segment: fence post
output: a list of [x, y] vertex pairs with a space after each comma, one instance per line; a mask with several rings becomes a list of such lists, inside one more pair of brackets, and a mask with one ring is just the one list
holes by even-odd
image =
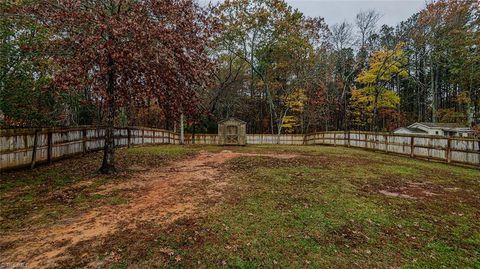
[[413, 159], [414, 155], [414, 136], [411, 136], [410, 147], [411, 153], [410, 155]]
[[348, 137], [348, 147], [351, 147], [351, 133], [350, 129], [347, 133]]
[[[478, 152], [480, 155], [480, 136], [476, 136], [477, 141], [478, 145]], [[475, 150], [475, 140], [472, 145], [472, 148], [474, 152]], [[479, 157], [478, 160], [479, 158], [478, 163], [479, 168], [480, 166], [480, 156], [477, 157]]]
[[430, 161], [432, 153], [431, 150], [433, 146], [432, 147], [432, 143], [433, 139], [432, 138], [428, 138], [428, 146], [427, 150], [428, 154], [427, 160], [429, 160]]
[[447, 145], [445, 153], [446, 151], [446, 162], [449, 163], [451, 162], [451, 139], [449, 136], [447, 139]]
[[334, 148], [336, 145], [336, 133], [333, 133], [334, 141]]
[[32, 152], [31, 168], [32, 170], [35, 166], [36, 160], [36, 155], [38, 140], [38, 129], [35, 129], [34, 138], [34, 142]]
[[53, 135], [51, 130], [49, 130], [47, 136], [47, 162], [50, 163], [52, 162], [52, 137]]
[[145, 142], [145, 131], [142, 127], [142, 146], [144, 146]]
[[88, 130], [84, 129], [82, 131], [82, 139], [83, 149], [83, 153], [86, 153], [87, 152], [86, 143], [87, 135], [87, 131]]
[[131, 146], [131, 130], [128, 126], [127, 128], [127, 147], [130, 148]]
[[384, 139], [385, 143], [385, 152], [389, 153], [387, 152], [389, 152], [388, 149], [389, 144], [388, 141], [388, 137], [390, 136], [386, 135], [385, 135]]

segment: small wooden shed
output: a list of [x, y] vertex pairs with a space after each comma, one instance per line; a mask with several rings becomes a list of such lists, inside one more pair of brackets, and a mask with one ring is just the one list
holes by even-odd
[[218, 127], [218, 137], [220, 145], [239, 145], [241, 146], [246, 145], [246, 122], [240, 120], [235, 118], [230, 118], [219, 122]]

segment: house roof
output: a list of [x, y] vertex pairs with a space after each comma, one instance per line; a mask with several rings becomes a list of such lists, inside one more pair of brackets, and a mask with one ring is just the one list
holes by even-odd
[[405, 128], [412, 132], [417, 133], [428, 133], [428, 132], [418, 128], [410, 127]]
[[421, 124], [428, 127], [433, 128], [469, 128], [465, 126], [465, 125], [457, 123], [441, 123], [423, 122], [418, 122], [411, 125], [417, 124]]
[[427, 128], [432, 129], [439, 129], [446, 132], [455, 132], [468, 133], [472, 132], [471, 128], [468, 127], [464, 125], [457, 123], [438, 123], [422, 122], [418, 122], [410, 125], [408, 128], [416, 128], [415, 125], [420, 125]]
[[407, 130], [413, 133], [429, 133], [426, 131], [422, 130], [418, 128], [406, 127], [399, 127], [401, 128], [396, 128], [398, 129], [394, 130], [394, 132], [398, 130], [403, 129]]

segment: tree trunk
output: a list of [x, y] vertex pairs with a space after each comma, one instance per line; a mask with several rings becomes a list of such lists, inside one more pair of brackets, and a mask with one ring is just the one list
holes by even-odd
[[[342, 109], [343, 109], [342, 113], [343, 119], [343, 130], [346, 131], [347, 131], [348, 127], [347, 126], [347, 116], [348, 100], [346, 92], [346, 86], [344, 86], [343, 99], [343, 105]], [[347, 83], [346, 80], [345, 83]]]
[[473, 78], [474, 69], [472, 64], [469, 79], [469, 95], [470, 99], [467, 105], [467, 117], [468, 127], [470, 127], [474, 126], [475, 122], [475, 111], [476, 97], [474, 97], [473, 80], [472, 76]]
[[180, 120], [180, 144], [183, 145], [185, 144], [184, 131], [184, 115], [185, 114], [181, 113]]
[[434, 56], [430, 55], [431, 67], [431, 81], [432, 101], [432, 122], [435, 123], [437, 122], [437, 86], [435, 82], [435, 67], [433, 61], [433, 57]]
[[282, 115], [281, 113], [281, 117], [278, 119], [277, 124], [277, 144], [281, 144], [280, 143], [281, 132], [283, 128], [284, 119], [286, 116], [289, 110], [288, 107]]
[[277, 144], [280, 144], [281, 132], [282, 130], [283, 120], [279, 120], [279, 122], [277, 128]]
[[114, 132], [115, 110], [115, 89], [114, 72], [113, 67], [114, 65], [113, 60], [110, 56], [108, 64], [110, 69], [108, 74], [107, 95], [108, 99], [107, 124], [105, 132], [105, 138], [104, 153], [103, 162], [100, 171], [103, 174], [112, 174], [116, 172], [116, 169], [114, 165], [114, 153], [115, 149]]
[[193, 123], [192, 128], [192, 144], [195, 144], [195, 125], [196, 127], [195, 123]]
[[375, 132], [379, 131], [378, 130], [378, 102], [379, 94], [380, 94], [378, 90], [377, 89], [375, 90], [374, 103], [373, 117], [372, 122], [372, 130]]

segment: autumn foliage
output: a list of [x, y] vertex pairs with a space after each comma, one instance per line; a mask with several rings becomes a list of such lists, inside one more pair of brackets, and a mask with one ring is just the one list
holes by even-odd
[[63, 90], [74, 89], [81, 91], [87, 91], [92, 99], [106, 106], [107, 129], [103, 170], [108, 173], [113, 171], [113, 130], [117, 109], [126, 105], [143, 106], [157, 105], [171, 112], [169, 116], [174, 116], [181, 111], [188, 112], [195, 108], [197, 97], [197, 90], [208, 85], [213, 63], [206, 52], [216, 28], [205, 11], [192, 1], [186, 0], [155, 1], [117, 0], [82, 1], [68, 0], [56, 1], [42, 0], [26, 6], [22, 11], [25, 15], [31, 16], [51, 33], [47, 50], [55, 66], [53, 74], [53, 85]]
[[[192, 1], [177, 0], [171, 1], [120, 1], [116, 0], [94, 1], [76, 1], [72, 0], [56, 1], [41, 0], [27, 10], [55, 35], [49, 45], [49, 51], [57, 67], [54, 74], [55, 86], [65, 89], [71, 88], [82, 89], [87, 88], [92, 95], [100, 100], [114, 100], [116, 108], [129, 104], [146, 105], [149, 100], [173, 111], [179, 111], [182, 106], [185, 110], [196, 100], [195, 88], [206, 86], [212, 65], [206, 50], [214, 31], [205, 11]], [[108, 92], [109, 87], [113, 87], [113, 93]]]
[[137, 125], [178, 130], [180, 114], [184, 114], [187, 132], [216, 133], [217, 121], [234, 116], [246, 121], [248, 133], [306, 133], [320, 131], [345, 130], [389, 131], [416, 122], [454, 122], [470, 126], [480, 123], [480, 10], [478, 1], [439, 0], [430, 2], [420, 11], [395, 26], [379, 25], [381, 14], [374, 10], [366, 10], [339, 24], [327, 25], [323, 18], [307, 16], [286, 0], [236, 0], [214, 1], [212, 7], [203, 1], [185, 0], [59, 0], [25, 0], [0, 2], [0, 31], [0, 125], [8, 127], [32, 127], [98, 125], [108, 126], [106, 136], [105, 171], [113, 170], [113, 126]]

